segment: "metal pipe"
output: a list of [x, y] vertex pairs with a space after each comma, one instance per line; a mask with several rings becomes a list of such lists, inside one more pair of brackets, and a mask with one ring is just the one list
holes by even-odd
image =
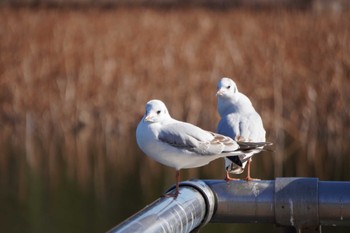
[[217, 202], [216, 211], [211, 220], [211, 222], [250, 223], [273, 223], [275, 214], [274, 211], [274, 181], [258, 181], [248, 182], [239, 180], [237, 181], [226, 182], [221, 180], [207, 180], [205, 181], [213, 191], [216, 197]]
[[294, 227], [300, 232], [321, 232], [320, 225], [345, 226], [350, 226], [350, 182], [340, 182], [320, 181], [316, 178], [290, 178], [276, 178], [276, 180], [250, 181], [233, 181], [227, 182], [222, 180], [188, 181], [180, 183], [180, 195], [175, 199], [162, 197], [109, 232], [189, 232], [203, 226], [208, 222], [233, 223], [269, 223], [287, 227]]
[[272, 180], [252, 181], [248, 182], [242, 181], [234, 181], [228, 182], [217, 180], [206, 180], [207, 185], [212, 189], [217, 201], [216, 211], [210, 222], [233, 223], [272, 223], [284, 226], [291, 226], [301, 228], [320, 225], [339, 226], [350, 226], [350, 182], [324, 181], [320, 181], [316, 178], [295, 178], [278, 178], [274, 181]]
[[198, 180], [196, 181], [192, 181], [182, 182], [180, 185], [180, 193], [176, 199], [169, 197], [160, 198], [136, 214], [109, 231], [109, 233], [127, 233], [131, 232], [135, 233], [140, 232], [158, 232], [156, 233], [165, 232], [190, 232], [206, 224], [211, 218], [214, 211], [215, 201], [214, 196], [211, 190], [203, 181]]
[[326, 181], [320, 181], [319, 184], [319, 201], [318, 199], [319, 207], [319, 216], [321, 225], [336, 226], [350, 226], [350, 182]]
[[254, 181], [250, 182], [240, 181], [227, 182], [223, 181], [206, 181], [215, 194], [217, 201], [216, 211], [212, 218], [211, 222], [232, 223], [270, 223], [288, 227], [294, 227], [300, 232], [321, 232], [321, 225], [344, 226], [350, 226], [350, 182], [340, 182], [320, 181], [316, 178], [291, 178], [278, 178], [274, 181]]

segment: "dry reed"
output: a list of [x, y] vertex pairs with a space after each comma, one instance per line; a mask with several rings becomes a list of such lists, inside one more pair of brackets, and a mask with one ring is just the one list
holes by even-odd
[[[313, 175], [322, 178], [345, 179], [341, 175], [349, 164], [350, 112], [348, 104], [350, 100], [350, 29], [350, 13], [333, 14], [329, 13], [316, 14], [312, 12], [267, 11], [263, 12], [231, 10], [223, 11], [212, 11], [208, 9], [193, 9], [159, 10], [143, 8], [117, 8], [112, 10], [26, 9], [1, 8], [0, 13], [0, 151], [0, 179], [5, 182], [13, 151], [25, 152], [27, 164], [55, 179], [60, 158], [67, 164], [70, 176], [80, 181], [82, 186], [91, 180], [95, 183], [97, 190], [106, 190], [106, 161], [122, 175], [139, 169], [140, 179], [146, 188], [152, 183], [142, 175], [145, 169], [157, 175], [157, 166], [144, 156], [135, 156], [138, 152], [134, 139], [136, 125], [143, 113], [144, 105], [149, 99], [158, 98], [164, 100], [175, 118], [191, 122], [209, 130], [214, 130], [218, 121], [215, 92], [217, 82], [222, 75], [232, 77], [238, 84], [239, 89], [250, 97], [263, 118], [268, 133], [267, 139], [275, 144], [275, 152], [268, 160], [260, 159], [267, 177], [285, 175]], [[127, 166], [141, 159], [144, 165]]]

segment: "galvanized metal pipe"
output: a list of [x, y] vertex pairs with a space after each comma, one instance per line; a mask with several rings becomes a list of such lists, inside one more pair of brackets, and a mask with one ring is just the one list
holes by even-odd
[[215, 203], [214, 195], [211, 190], [203, 181], [198, 180], [196, 181], [192, 181], [182, 182], [180, 185], [180, 195], [175, 199], [171, 197], [164, 197], [157, 200], [142, 210], [119, 225], [109, 231], [111, 233], [129, 233], [131, 232], [136, 233], [141, 232], [158, 233], [165, 232], [163, 233], [180, 232], [190, 232], [206, 224], [211, 218], [214, 211]]
[[240, 181], [235, 181], [227, 182], [220, 180], [206, 180], [206, 182], [215, 194], [217, 202], [216, 203], [216, 211], [211, 220], [211, 222], [233, 223], [274, 223], [274, 181], [256, 181], [252, 182]]
[[320, 225], [350, 226], [350, 182], [342, 182], [320, 181], [316, 178], [295, 178], [277, 178], [273, 180], [251, 181], [236, 181], [226, 182], [222, 180], [189, 181], [180, 183], [180, 194], [177, 199], [169, 198], [161, 198], [149, 206], [110, 231], [111, 232], [188, 232], [209, 222], [232, 223], [269, 223], [287, 227], [292, 227], [304, 232], [320, 232]]
[[270, 223], [282, 226], [291, 226], [300, 229], [312, 229], [312, 231], [322, 225], [345, 226], [350, 226], [350, 182], [342, 182], [320, 181], [316, 178], [278, 178], [274, 181], [268, 180], [245, 182], [246, 181], [234, 181], [230, 182], [210, 180], [205, 181], [215, 193], [216, 199], [216, 210], [210, 222], [231, 223]]
[[350, 182], [326, 181], [319, 181], [319, 201], [318, 199], [319, 206], [319, 216], [321, 225], [336, 226], [350, 226]]

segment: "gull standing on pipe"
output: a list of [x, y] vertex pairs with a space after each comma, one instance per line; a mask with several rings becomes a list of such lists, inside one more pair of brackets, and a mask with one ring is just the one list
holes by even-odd
[[176, 120], [171, 117], [164, 103], [159, 100], [152, 100], [146, 103], [146, 111], [137, 128], [136, 133], [137, 144], [145, 154], [162, 164], [176, 169], [176, 189], [173, 194], [167, 195], [176, 198], [179, 192], [180, 169], [193, 168], [203, 166], [216, 159], [228, 156], [238, 156], [255, 149], [260, 150], [266, 143], [237, 142], [230, 138], [225, 136], [204, 130], [194, 125]]
[[[265, 142], [266, 140], [265, 136], [266, 134], [261, 117], [254, 108], [251, 102], [247, 96], [239, 92], [235, 83], [232, 79], [225, 77], [218, 82], [217, 89], [218, 109], [221, 119], [217, 128], [217, 133], [230, 137], [238, 142], [242, 141], [247, 142]], [[260, 152], [259, 150], [251, 150], [253, 151], [236, 156], [230, 156], [225, 159], [225, 163], [226, 175], [225, 180], [237, 180], [230, 177], [230, 173], [235, 174], [242, 174], [247, 163], [247, 175], [245, 179], [248, 181], [256, 179], [251, 178], [250, 171], [250, 165], [253, 155]]]

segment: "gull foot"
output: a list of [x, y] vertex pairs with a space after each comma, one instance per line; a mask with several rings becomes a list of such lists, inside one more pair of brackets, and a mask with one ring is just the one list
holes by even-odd
[[248, 182], [249, 181], [260, 181], [261, 179], [254, 178], [248, 177], [244, 178], [244, 180]]
[[162, 195], [162, 197], [169, 198], [167, 197], [171, 197], [175, 199], [176, 199], [179, 193], [180, 192], [176, 191], [172, 193], [167, 193]]
[[241, 179], [235, 178], [231, 178], [229, 174], [227, 173], [224, 179], [226, 182], [232, 181], [236, 181]]

